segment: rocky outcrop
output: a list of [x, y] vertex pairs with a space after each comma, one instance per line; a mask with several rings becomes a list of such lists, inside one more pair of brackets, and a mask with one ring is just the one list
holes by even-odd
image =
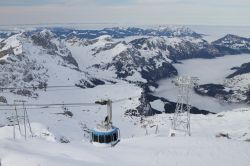
[[236, 70], [236, 71], [228, 76], [226, 77], [228, 78], [232, 78], [238, 75], [247, 74], [245, 73], [250, 73], [250, 62], [242, 64], [240, 67], [236, 67], [232, 69], [235, 70]]
[[200, 85], [194, 88], [196, 93], [200, 95], [213, 97], [223, 100], [228, 101], [226, 100], [230, 100], [228, 99], [232, 97], [230, 96], [234, 94], [232, 90], [227, 90], [224, 85], [218, 84], [203, 84], [205, 85]]
[[7, 99], [3, 96], [0, 96], [0, 103], [7, 103]]
[[55, 34], [54, 35], [51, 31], [44, 29], [46, 30], [38, 31], [31, 35], [31, 38], [35, 45], [40, 46], [49, 54], [54, 55], [60, 56], [63, 60], [70, 64], [72, 64], [77, 68], [78, 68], [78, 64], [74, 58], [73, 57], [71, 53], [63, 43], [60, 39], [57, 38]]

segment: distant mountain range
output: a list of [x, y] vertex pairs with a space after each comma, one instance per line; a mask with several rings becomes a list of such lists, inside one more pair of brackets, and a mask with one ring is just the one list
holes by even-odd
[[201, 34], [199, 34], [184, 26], [174, 26], [170, 27], [166, 26], [167, 27], [161, 27], [154, 29], [145, 29], [133, 27], [123, 28], [118, 27], [110, 28], [106, 28], [99, 30], [76, 30], [61, 28], [51, 28], [50, 30], [62, 38], [79, 37], [77, 38], [93, 39], [99, 37], [103, 35], [109, 35], [113, 38], [123, 38], [131, 36], [157, 36], [176, 37], [180, 37], [191, 36], [197, 38], [201, 37]]

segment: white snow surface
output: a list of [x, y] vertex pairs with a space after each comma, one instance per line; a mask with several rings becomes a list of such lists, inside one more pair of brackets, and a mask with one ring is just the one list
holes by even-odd
[[[143, 123], [147, 126], [149, 135], [142, 134], [139, 136], [128, 138], [122, 138], [121, 142], [112, 148], [102, 148], [94, 146], [88, 142], [84, 141], [79, 141], [66, 144], [59, 143], [49, 140], [39, 138], [39, 136], [25, 140], [21, 138], [14, 140], [1, 134], [0, 139], [0, 152], [1, 164], [4, 166], [16, 166], [18, 162], [18, 166], [70, 166], [91, 165], [95, 166], [118, 165], [125, 166], [129, 165], [134, 166], [141, 165], [158, 166], [173, 165], [180, 166], [184, 165], [197, 166], [209, 166], [213, 165], [228, 166], [236, 166], [234, 165], [248, 166], [250, 161], [250, 146], [249, 142], [250, 136], [250, 128], [249, 124], [250, 116], [250, 110], [248, 108], [235, 110], [231, 112], [224, 112], [217, 115], [191, 115], [191, 124], [192, 134], [190, 137], [179, 134], [175, 137], [167, 137], [170, 127], [172, 114], [164, 114], [158, 115], [144, 119]], [[229, 138], [221, 137], [216, 137], [219, 133], [228, 134]], [[155, 127], [150, 127], [158, 124], [159, 130], [158, 134], [154, 134]], [[0, 133], [4, 133], [1, 130], [6, 130], [6, 128], [0, 128]]]
[[[91, 76], [100, 78], [104, 79], [108, 79], [112, 80], [112, 79], [116, 78], [116, 76], [115, 71], [98, 69], [91, 66], [98, 64], [103, 66], [107, 64], [112, 62], [113, 58], [122, 52], [128, 49], [130, 46], [124, 44], [124, 43], [119, 42], [115, 42], [109, 38], [111, 37], [107, 35], [105, 35], [95, 39], [91, 40], [87, 40], [73, 39], [66, 41], [65, 43], [73, 55], [79, 65], [79, 68], [84, 71], [88, 71], [88, 72]], [[104, 50], [101, 49], [112, 46], [113, 44], [115, 48]], [[142, 79], [140, 75], [138, 75], [138, 79], [140, 80]], [[88, 42], [93, 42], [92, 44], [88, 44]], [[101, 51], [99, 52], [100, 49]]]
[[22, 34], [18, 34], [14, 35], [6, 39], [3, 43], [5, 44], [0, 50], [0, 51], [4, 51], [9, 49], [12, 48], [14, 52], [15, 55], [19, 55], [20, 54], [23, 52], [22, 48], [22, 44], [20, 40], [19, 39]]
[[[40, 91], [38, 99], [27, 98], [20, 96], [15, 96], [11, 94], [6, 94], [5, 96], [7, 100], [11, 103], [15, 100], [28, 100], [28, 103], [37, 104], [44, 104], [57, 103], [61, 104], [66, 103], [96, 103], [94, 102], [107, 99], [116, 100], [123, 100], [113, 104], [113, 121], [114, 125], [121, 126], [120, 128], [123, 130], [123, 137], [128, 137], [134, 134], [138, 129], [138, 127], [135, 127], [134, 120], [124, 116], [125, 111], [129, 109], [135, 109], [139, 104], [138, 98], [139, 98], [141, 93], [141, 89], [135, 85], [122, 83], [115, 85], [106, 85], [98, 86], [92, 89], [83, 89], [75, 87], [71, 88], [60, 88], [48, 90], [46, 92]], [[97, 124], [104, 120], [107, 113], [105, 106], [95, 105], [86, 106], [68, 107], [68, 111], [73, 112], [73, 117], [69, 117], [62, 114], [64, 111], [61, 106], [57, 106], [46, 108], [28, 107], [28, 112], [31, 121], [39, 123], [44, 124], [48, 127], [50, 132], [54, 134], [57, 140], [58, 140], [63, 136], [67, 138], [71, 141], [80, 141], [83, 139], [84, 133], [82, 128], [86, 125], [90, 129], [94, 128]], [[13, 116], [14, 110], [7, 111], [0, 112], [1, 116], [0, 121], [2, 124], [9, 125], [13, 124], [5, 118]], [[2, 107], [2, 109], [10, 109], [10, 107]], [[17, 107], [17, 109], [21, 111], [22, 107]], [[128, 100], [131, 96], [132, 100]], [[134, 129], [134, 131], [130, 129]]]
[[165, 111], [164, 104], [165, 106], [164, 102], [163, 102], [160, 100], [156, 100], [152, 102], [150, 102], [151, 107], [157, 110], [164, 112]]

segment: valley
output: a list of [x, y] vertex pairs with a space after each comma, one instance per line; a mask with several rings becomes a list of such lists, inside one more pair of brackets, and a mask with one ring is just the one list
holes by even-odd
[[[180, 64], [174, 64], [180, 76], [181, 75], [190, 75], [196, 77], [199, 79], [198, 83], [199, 85], [211, 83], [216, 84], [223, 84], [227, 76], [235, 72], [230, 68], [241, 66], [241, 64], [245, 63], [250, 61], [250, 57], [249, 53], [244, 55], [232, 55], [223, 57], [219, 57], [214, 59], [195, 59], [180, 61]], [[246, 104], [242, 104], [228, 103], [224, 101], [210, 97], [203, 96], [199, 95], [192, 91], [191, 96], [191, 105], [196, 107], [218, 113], [224, 111], [229, 111], [236, 108], [246, 107]], [[164, 79], [158, 82], [159, 86], [155, 91], [153, 95], [166, 98], [172, 101], [176, 101], [177, 97], [177, 89], [173, 83], [172, 84], [173, 79]], [[250, 82], [244, 86], [247, 87]]]
[[[233, 165], [239, 164], [245, 166], [249, 164], [249, 144], [250, 134], [249, 83], [250, 41], [248, 33], [242, 37], [230, 34], [225, 34], [213, 40], [201, 32], [197, 32], [185, 26], [162, 26], [151, 28], [125, 27], [114, 27], [95, 29], [80, 29], [60, 27], [39, 27], [0, 31], [0, 150], [0, 160], [3, 166], [16, 166], [17, 161], [20, 166], [45, 166], [116, 165], [164, 165], [169, 164], [178, 166], [187, 163], [192, 166]], [[171, 126], [176, 105], [177, 89], [173, 82], [177, 77], [187, 75], [199, 78], [198, 85], [191, 93], [191, 137], [181, 134], [175, 137], [168, 137]], [[90, 131], [107, 118], [107, 109], [105, 105], [97, 104], [109, 99], [113, 102], [112, 109], [113, 125], [119, 128], [121, 132], [121, 141], [115, 146], [111, 148], [102, 148], [94, 146], [90, 141]], [[32, 133], [28, 132], [27, 140], [24, 139], [24, 134], [18, 132], [18, 124], [16, 120], [16, 113], [22, 118], [24, 106], [28, 112]], [[15, 103], [25, 100], [25, 105]]]

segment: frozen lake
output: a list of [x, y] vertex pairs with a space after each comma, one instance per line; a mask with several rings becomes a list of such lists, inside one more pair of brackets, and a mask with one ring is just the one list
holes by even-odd
[[[242, 55], [232, 55], [223, 57], [219, 57], [215, 59], [193, 59], [181, 61], [183, 63], [174, 65], [177, 69], [179, 73], [179, 76], [185, 75], [197, 77], [200, 79], [198, 84], [215, 83], [223, 83], [224, 78], [233, 72], [231, 69], [232, 67], [239, 66], [244, 63], [250, 62], [250, 54], [246, 54]], [[232, 104], [224, 103], [215, 98], [197, 95], [193, 90], [191, 96], [191, 102], [190, 100], [191, 105], [196, 107], [214, 112], [218, 112], [227, 111], [236, 108], [245, 107], [248, 105], [240, 104]], [[172, 82], [173, 79], [164, 79], [158, 82], [159, 86], [153, 94], [157, 96], [166, 98], [171, 101], [177, 101], [177, 89]]]

